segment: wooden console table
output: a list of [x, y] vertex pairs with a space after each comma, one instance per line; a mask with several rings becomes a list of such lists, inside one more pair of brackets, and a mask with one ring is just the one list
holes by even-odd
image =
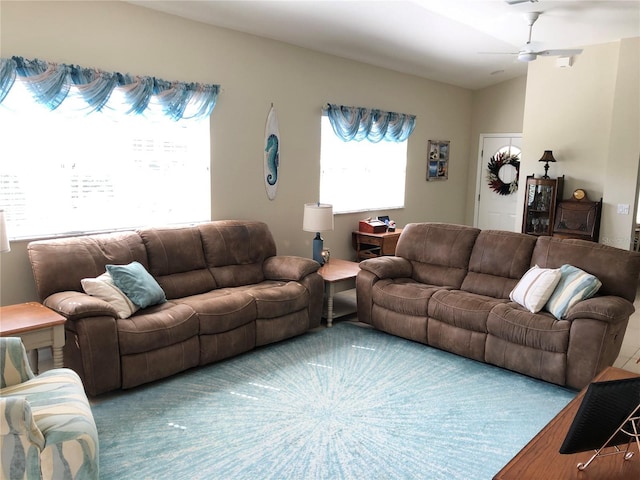
[[[584, 471], [578, 469], [576, 464], [586, 462], [593, 455], [593, 451], [588, 451], [572, 454], [560, 454], [559, 450], [586, 392], [586, 387], [579, 394], [513, 458], [502, 470], [495, 475], [494, 480], [537, 480], [541, 479], [584, 480], [590, 479], [607, 480], [636, 480], [640, 478], [640, 453], [633, 444], [631, 448], [635, 455], [629, 460], [624, 460], [622, 455], [613, 455], [596, 458]], [[640, 375], [613, 367], [608, 367], [596, 377], [594, 381], [614, 380], [635, 377]]]
[[397, 228], [394, 232], [376, 233], [370, 233], [358, 231], [352, 232], [352, 243], [353, 247], [356, 251], [356, 260], [358, 261], [379, 256], [390, 255], [395, 255], [396, 246], [402, 230]]
[[63, 368], [63, 349], [65, 342], [65, 335], [64, 326], [66, 318], [37, 302], [30, 302], [21, 304], [0, 307], [0, 336], [5, 337], [13, 336], [21, 338], [26, 351], [31, 353], [34, 358], [30, 361], [34, 373], [38, 373], [37, 348], [52, 347], [53, 368]]

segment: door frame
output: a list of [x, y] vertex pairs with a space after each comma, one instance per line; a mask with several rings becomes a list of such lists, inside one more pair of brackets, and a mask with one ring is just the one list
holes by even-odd
[[524, 135], [521, 133], [487, 133], [479, 135], [477, 164], [476, 181], [476, 187], [474, 201], [474, 207], [473, 226], [478, 227], [478, 222], [480, 210], [480, 195], [483, 178], [483, 146], [485, 138], [514, 137], [522, 139]]

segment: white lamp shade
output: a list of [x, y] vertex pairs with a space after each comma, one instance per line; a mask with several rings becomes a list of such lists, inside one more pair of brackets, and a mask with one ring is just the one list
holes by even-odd
[[334, 226], [333, 208], [330, 204], [308, 203], [304, 205], [303, 229], [304, 231], [313, 232], [319, 232], [333, 230]]
[[10, 245], [7, 233], [6, 224], [5, 214], [4, 210], [0, 209], [0, 251], [1, 253], [10, 251]]

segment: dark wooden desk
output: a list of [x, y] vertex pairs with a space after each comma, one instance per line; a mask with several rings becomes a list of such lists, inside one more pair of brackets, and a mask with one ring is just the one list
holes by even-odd
[[[579, 462], [586, 463], [594, 452], [589, 451], [573, 454], [560, 455], [559, 450], [585, 394], [586, 387], [501, 470], [495, 475], [494, 480], [595, 480], [640, 480], [640, 455], [634, 442], [631, 448], [635, 455], [629, 460], [624, 460], [624, 455], [620, 454], [596, 458], [583, 472], [576, 467]], [[613, 367], [609, 367], [596, 377], [594, 381], [612, 380], [636, 377], [640, 375]]]
[[370, 233], [358, 231], [352, 232], [352, 243], [353, 247], [356, 251], [356, 260], [359, 261], [369, 258], [386, 255], [394, 255], [397, 243], [402, 230], [397, 228], [394, 232], [376, 233]]

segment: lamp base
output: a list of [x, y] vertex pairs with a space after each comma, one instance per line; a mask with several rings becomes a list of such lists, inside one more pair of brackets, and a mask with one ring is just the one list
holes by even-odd
[[320, 232], [317, 232], [315, 237], [313, 240], [313, 259], [322, 265], [325, 263], [324, 259], [322, 255], [323, 247], [323, 238], [321, 237]]

